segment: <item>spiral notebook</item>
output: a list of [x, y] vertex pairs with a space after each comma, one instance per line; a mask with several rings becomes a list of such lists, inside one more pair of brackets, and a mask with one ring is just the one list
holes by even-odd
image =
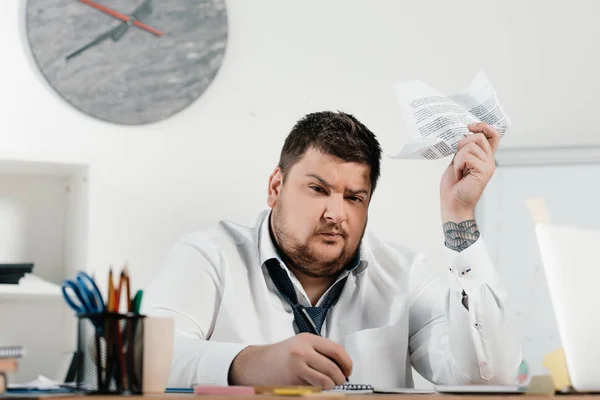
[[21, 358], [25, 356], [26, 354], [25, 348], [21, 346], [0, 346], [0, 359], [5, 358]]
[[347, 383], [347, 384], [335, 386], [333, 390], [332, 388], [331, 392], [339, 392], [355, 394], [363, 394], [374, 393], [374, 389], [372, 385], [364, 384], [353, 384]]
[[436, 391], [430, 390], [426, 390], [411, 388], [385, 388], [375, 387], [371, 385], [367, 384], [351, 384], [350, 383], [346, 384], [337, 386], [329, 392], [334, 392], [348, 394], [370, 394], [374, 393], [383, 394], [432, 394]]

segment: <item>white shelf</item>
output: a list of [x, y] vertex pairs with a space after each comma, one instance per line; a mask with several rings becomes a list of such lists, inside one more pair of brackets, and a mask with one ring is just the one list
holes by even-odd
[[45, 281], [40, 278], [30, 274], [26, 274], [19, 282], [19, 284], [0, 284], [0, 300], [15, 299], [22, 299], [44, 297], [58, 297], [63, 296], [59, 285]]
[[19, 364], [19, 371], [9, 375], [10, 382], [24, 382], [34, 379], [40, 374], [61, 380], [65, 376], [53, 376], [67, 354], [75, 349], [76, 329], [74, 314], [62, 298], [60, 283], [67, 278], [73, 278], [78, 270], [88, 270], [88, 166], [83, 164], [25, 160], [0, 159], [0, 250], [0, 263], [34, 263], [33, 273], [27, 275], [16, 285], [0, 284], [0, 317], [3, 327], [0, 331], [0, 345], [23, 345], [27, 350], [27, 356]]
[[39, 161], [22, 160], [14, 159], [0, 159], [0, 174], [4, 175], [26, 177], [66, 178], [76, 175], [83, 170], [87, 170], [87, 165], [76, 163], [66, 163]]
[[33, 274], [53, 283], [59, 283], [67, 277], [73, 276], [78, 269], [85, 269], [87, 262], [88, 184], [87, 179], [88, 167], [81, 164], [74, 164], [0, 159], [0, 220], [5, 221], [0, 227], [0, 263], [26, 263], [30, 262], [34, 264]]

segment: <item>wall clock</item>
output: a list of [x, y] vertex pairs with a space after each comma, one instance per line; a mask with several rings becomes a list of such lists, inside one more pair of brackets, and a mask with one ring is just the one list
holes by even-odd
[[28, 0], [26, 10], [26, 27], [29, 45], [39, 69], [52, 87], [65, 99], [78, 109], [94, 117], [117, 124], [136, 125], [156, 122], [172, 116], [192, 103], [207, 89], [221, 65], [227, 44], [227, 16], [225, 0]]

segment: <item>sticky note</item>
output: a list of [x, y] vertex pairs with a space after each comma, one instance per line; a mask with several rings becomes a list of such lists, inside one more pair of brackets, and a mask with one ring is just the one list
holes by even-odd
[[553, 380], [555, 389], [558, 391], [566, 390], [570, 388], [571, 384], [563, 349], [559, 348], [548, 354], [544, 358], [543, 366], [549, 370]]
[[300, 396], [309, 394], [320, 393], [321, 389], [320, 387], [310, 386], [255, 386], [254, 388], [256, 394], [268, 394], [286, 396]]
[[289, 396], [300, 396], [302, 395], [316, 393], [311, 389], [306, 389], [286, 388], [276, 388], [272, 390], [272, 394], [274, 395]]
[[526, 205], [530, 212], [535, 223], [550, 223], [550, 215], [545, 204], [544, 200], [541, 198], [530, 198], [526, 199]]
[[249, 386], [211, 386], [199, 385], [194, 387], [194, 394], [199, 395], [224, 395], [228, 396], [233, 395], [251, 395], [255, 394], [254, 388]]

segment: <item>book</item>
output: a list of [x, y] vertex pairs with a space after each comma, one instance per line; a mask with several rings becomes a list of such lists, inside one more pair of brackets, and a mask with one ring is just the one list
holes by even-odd
[[11, 358], [0, 358], [0, 372], [4, 373], [11, 372], [16, 372], [18, 369], [18, 363], [17, 359]]
[[0, 394], [2, 394], [6, 392], [7, 388], [7, 382], [6, 375], [2, 372], [0, 372]]

